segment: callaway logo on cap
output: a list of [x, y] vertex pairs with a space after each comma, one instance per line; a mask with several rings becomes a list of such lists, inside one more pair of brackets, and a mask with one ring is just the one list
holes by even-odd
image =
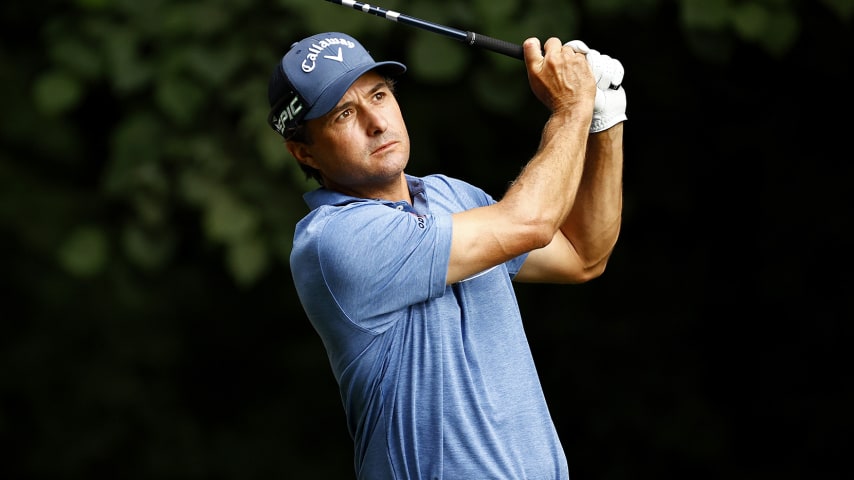
[[336, 105], [347, 90], [360, 76], [370, 70], [381, 68], [384, 74], [397, 75], [406, 71], [405, 65], [392, 61], [376, 62], [359, 42], [350, 36], [340, 32], [328, 32], [306, 38], [294, 44], [274, 69], [270, 79], [268, 94], [271, 110], [268, 120], [273, 129], [287, 138], [288, 132], [304, 121], [320, 117], [329, 112]]

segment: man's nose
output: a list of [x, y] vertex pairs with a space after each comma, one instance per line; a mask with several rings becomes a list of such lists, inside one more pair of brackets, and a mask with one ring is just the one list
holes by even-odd
[[365, 114], [367, 130], [370, 135], [375, 135], [383, 133], [388, 127], [388, 123], [381, 109], [367, 109]]

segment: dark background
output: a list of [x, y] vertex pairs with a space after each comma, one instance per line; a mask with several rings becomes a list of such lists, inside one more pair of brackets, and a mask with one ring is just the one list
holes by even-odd
[[[299, 195], [309, 187], [265, 122], [267, 74], [289, 43], [317, 30], [341, 30], [362, 38], [376, 58], [399, 58], [411, 67], [397, 87], [414, 145], [410, 174], [441, 171], [477, 183], [498, 197], [535, 149], [546, 113], [528, 92], [521, 63], [320, 1], [90, 2], [5, 5], [2, 9], [0, 161], [0, 363], [0, 441], [3, 478], [352, 478], [351, 444], [324, 351], [296, 300], [287, 262], [293, 223], [306, 212]], [[852, 8], [847, 2], [780, 2], [566, 2], [496, 3], [486, 11], [483, 2], [391, 2], [383, 6], [521, 43], [526, 34], [577, 39], [624, 62], [629, 119], [625, 127], [625, 210], [621, 237], [605, 276], [582, 286], [517, 286], [530, 341], [575, 480], [655, 478], [762, 479], [845, 478], [852, 437], [851, 342], [851, 144]], [[794, 35], [772, 26], [756, 35], [738, 21], [746, 6], [796, 24]]]

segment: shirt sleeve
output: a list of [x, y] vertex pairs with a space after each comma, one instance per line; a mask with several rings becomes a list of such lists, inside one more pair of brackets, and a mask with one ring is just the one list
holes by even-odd
[[362, 202], [344, 207], [326, 223], [320, 236], [318, 248], [321, 272], [332, 295], [340, 308], [355, 324], [371, 330], [382, 330], [384, 314], [440, 296], [444, 293], [449, 258], [451, 237], [451, 215], [419, 215], [394, 209], [378, 203]]
[[[482, 189], [462, 180], [440, 174], [436, 174], [425, 178], [431, 185], [431, 206], [434, 211], [456, 212], [494, 204], [496, 200]], [[529, 254], [525, 253], [505, 262], [509, 275], [514, 279]]]

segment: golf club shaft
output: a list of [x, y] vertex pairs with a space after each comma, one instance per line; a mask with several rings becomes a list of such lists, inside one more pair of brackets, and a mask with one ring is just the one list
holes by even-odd
[[453, 39], [470, 46], [482, 48], [518, 59], [524, 59], [522, 46], [469, 31], [449, 27], [410, 16], [394, 11], [384, 9], [380, 7], [351, 0], [327, 0], [327, 1], [367, 13], [382, 17], [392, 21], [423, 29]]

